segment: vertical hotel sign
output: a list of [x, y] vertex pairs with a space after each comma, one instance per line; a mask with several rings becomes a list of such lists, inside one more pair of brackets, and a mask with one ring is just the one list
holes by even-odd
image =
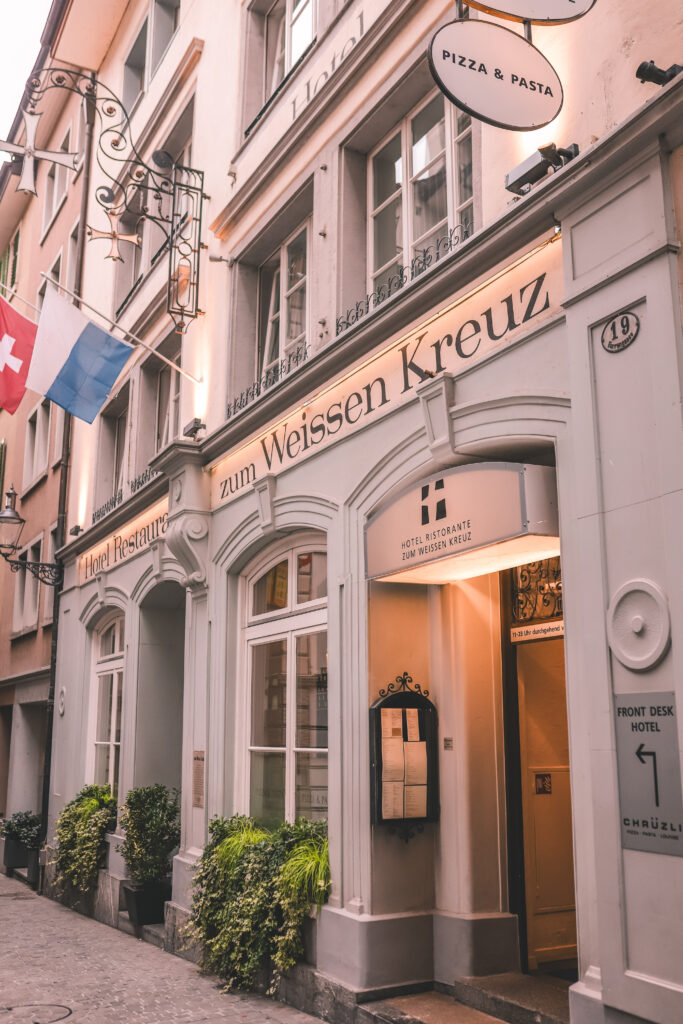
[[211, 469], [211, 508], [219, 508], [245, 492], [266, 475], [280, 473], [415, 399], [415, 386], [443, 371], [456, 376], [536, 329], [559, 311], [562, 294], [562, 249], [559, 236], [554, 236], [517, 260], [408, 331], [387, 341], [384, 346], [318, 393], [308, 397], [303, 406], [294, 409]]
[[102, 573], [118, 567], [149, 548], [156, 541], [163, 538], [167, 530], [168, 498], [161, 501], [121, 528], [120, 532], [114, 533], [84, 553], [79, 559], [79, 584], [83, 585]]

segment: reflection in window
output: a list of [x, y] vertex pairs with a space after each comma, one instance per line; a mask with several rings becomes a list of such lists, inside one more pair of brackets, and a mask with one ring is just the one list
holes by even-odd
[[306, 227], [299, 229], [259, 270], [259, 311], [258, 374], [272, 374], [272, 384], [279, 378], [281, 361], [286, 360], [284, 372], [291, 368], [290, 363], [301, 359], [306, 345], [307, 327], [307, 284], [308, 280], [307, 231]]
[[314, 38], [314, 0], [275, 0], [265, 15], [265, 48], [264, 87], [265, 99], [269, 98], [276, 90], [289, 70], [297, 63]]

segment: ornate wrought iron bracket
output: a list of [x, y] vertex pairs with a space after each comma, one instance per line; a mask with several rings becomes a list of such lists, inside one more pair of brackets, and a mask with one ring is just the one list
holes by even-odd
[[22, 159], [22, 174], [17, 188], [35, 194], [35, 161], [43, 159], [75, 168], [77, 155], [39, 150], [34, 147], [40, 114], [37, 110], [45, 93], [54, 88], [65, 89], [81, 97], [88, 106], [89, 117], [96, 118], [99, 125], [95, 155], [98, 168], [107, 181], [96, 188], [95, 198], [109, 220], [109, 231], [88, 225], [89, 240], [108, 240], [111, 244], [105, 259], [122, 260], [119, 243], [140, 245], [143, 223], [154, 225], [160, 237], [157, 257], [167, 248], [169, 255], [167, 310], [181, 334], [186, 330], [188, 322], [200, 315], [198, 301], [203, 199], [203, 172], [175, 164], [171, 156], [163, 150], [155, 151], [149, 164], [143, 159], [132, 136], [129, 116], [120, 99], [105, 85], [90, 75], [64, 68], [45, 68], [34, 72], [27, 84], [27, 109], [24, 113], [26, 143], [24, 147], [0, 142], [0, 147]]
[[514, 621], [518, 623], [562, 617], [563, 611], [563, 603], [561, 569], [561, 562], [559, 556], [529, 563], [513, 570], [512, 595], [512, 616]]
[[394, 682], [389, 683], [386, 688], [379, 690], [379, 697], [383, 698], [391, 694], [395, 694], [404, 691], [417, 693], [425, 697], [429, 697], [429, 690], [423, 688], [417, 683], [411, 686], [413, 679], [406, 671], [401, 675], [396, 677]]
[[9, 565], [13, 573], [17, 573], [20, 571], [28, 571], [37, 579], [41, 582], [47, 585], [56, 587], [61, 585], [63, 578], [63, 566], [59, 563], [52, 563], [34, 562], [22, 559], [13, 559], [0, 545], [0, 554]]
[[412, 823], [409, 819], [398, 821], [395, 825], [389, 825], [387, 829], [388, 833], [393, 835], [397, 835], [401, 840], [407, 844], [411, 838], [424, 832], [424, 823]]

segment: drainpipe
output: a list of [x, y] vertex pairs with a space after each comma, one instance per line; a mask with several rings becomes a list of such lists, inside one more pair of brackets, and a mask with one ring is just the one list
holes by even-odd
[[[60, 601], [61, 587], [55, 587], [53, 598], [53, 614], [51, 636], [50, 669], [46, 729], [42, 801], [41, 811], [43, 840], [47, 839], [54, 713]], [[73, 289], [76, 294], [81, 295], [83, 274], [88, 200], [91, 174], [93, 129], [95, 120], [95, 108], [94, 95], [84, 98], [86, 106], [85, 140], [79, 227], [77, 243], [75, 275]], [[59, 466], [59, 485], [57, 521], [55, 535], [55, 552], [65, 544], [68, 491], [68, 473], [70, 454], [72, 416], [65, 412], [63, 428], [61, 456]], [[95, 87], [95, 77], [93, 73], [90, 78]], [[80, 307], [80, 302], [74, 303]]]

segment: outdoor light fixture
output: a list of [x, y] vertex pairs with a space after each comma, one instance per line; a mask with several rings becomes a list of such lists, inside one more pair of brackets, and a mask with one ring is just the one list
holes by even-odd
[[69, 531], [69, 535], [72, 536], [77, 537], [83, 529], [79, 524], [75, 524]]
[[12, 572], [29, 571], [36, 579], [50, 586], [60, 586], [62, 579], [63, 571], [61, 565], [56, 563], [45, 563], [32, 561], [27, 558], [16, 558], [20, 540], [25, 522], [23, 518], [16, 510], [17, 493], [12, 484], [6, 494], [5, 508], [0, 513], [0, 554], [10, 566]]
[[183, 431], [183, 436], [192, 438], [193, 440], [197, 440], [197, 435], [200, 430], [206, 430], [206, 425], [199, 417], [195, 417], [186, 425]]
[[505, 189], [519, 196], [526, 195], [533, 185], [546, 175], [549, 170], [555, 171], [560, 169], [579, 154], [578, 144], [572, 144], [566, 148], [560, 148], [552, 143], [540, 148], [523, 162], [507, 174], [505, 178]]
[[650, 83], [662, 86], [666, 84], [683, 71], [683, 65], [674, 64], [665, 70], [658, 67], [653, 60], [641, 62], [635, 73], [637, 78], [643, 83]]

